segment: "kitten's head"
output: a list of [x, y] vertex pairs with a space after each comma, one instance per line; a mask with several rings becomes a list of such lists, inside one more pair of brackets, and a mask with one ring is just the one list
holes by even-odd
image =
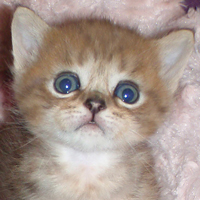
[[17, 102], [20, 110], [28, 124], [29, 129], [37, 136], [50, 141], [56, 141], [73, 147], [87, 150], [116, 148], [120, 148], [128, 144], [134, 144], [144, 140], [156, 130], [168, 109], [182, 73], [193, 46], [193, 35], [189, 30], [174, 32], [163, 38], [156, 40], [147, 40], [130, 30], [114, 25], [107, 21], [89, 20], [82, 20], [68, 23], [64, 26], [58, 27], [50, 27], [31, 11], [25, 8], [17, 8], [12, 24], [12, 32], [14, 63], [14, 75], [15, 79], [14, 86]]

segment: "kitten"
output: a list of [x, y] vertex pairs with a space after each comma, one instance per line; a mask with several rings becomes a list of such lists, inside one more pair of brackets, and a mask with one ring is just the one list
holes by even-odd
[[151, 150], [148, 146], [148, 137], [154, 133], [163, 120], [173, 99], [178, 83], [193, 47], [193, 34], [189, 31], [185, 30], [174, 32], [160, 39], [145, 39], [133, 31], [113, 24], [105, 20], [77, 20], [58, 27], [50, 27], [30, 10], [26, 8], [19, 7], [15, 13], [12, 24], [12, 35], [14, 62], [13, 72], [14, 76], [14, 89], [17, 108], [14, 113], [15, 123], [2, 126], [0, 143], [1, 149], [0, 179], [2, 199], [22, 200], [140, 200], [154, 200], [159, 199], [159, 190], [154, 173]]

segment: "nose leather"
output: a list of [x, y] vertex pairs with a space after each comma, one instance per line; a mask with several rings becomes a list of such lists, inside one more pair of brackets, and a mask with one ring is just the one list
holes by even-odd
[[104, 100], [100, 98], [96, 97], [92, 97], [94, 98], [88, 98], [85, 102], [84, 104], [86, 108], [87, 108], [94, 114], [95, 114], [101, 111], [102, 110], [106, 109], [106, 105]]

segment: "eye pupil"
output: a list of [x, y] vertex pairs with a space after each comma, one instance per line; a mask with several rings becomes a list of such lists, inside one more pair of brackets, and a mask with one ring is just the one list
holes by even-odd
[[125, 102], [130, 102], [134, 97], [134, 92], [130, 89], [126, 89], [122, 92], [122, 96]]
[[69, 92], [71, 88], [71, 84], [72, 84], [70, 80], [66, 78], [67, 79], [63, 79], [60, 83], [59, 85], [60, 89], [61, 90], [65, 93], [68, 93]]

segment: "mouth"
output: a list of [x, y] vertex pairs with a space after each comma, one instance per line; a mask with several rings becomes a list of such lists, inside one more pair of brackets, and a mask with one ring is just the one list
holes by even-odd
[[98, 126], [96, 122], [95, 121], [91, 121], [86, 124], [90, 124], [97, 125]]
[[80, 127], [85, 127], [85, 126], [89, 128], [90, 127], [94, 129], [96, 126], [96, 128], [100, 128], [98, 124], [94, 121], [89, 121], [91, 122], [86, 123]]
[[104, 130], [93, 120], [92, 120], [88, 122], [83, 124], [76, 128], [76, 131], [80, 130], [86, 133], [91, 133], [95, 134], [93, 133], [100, 134], [98, 133], [104, 134]]

